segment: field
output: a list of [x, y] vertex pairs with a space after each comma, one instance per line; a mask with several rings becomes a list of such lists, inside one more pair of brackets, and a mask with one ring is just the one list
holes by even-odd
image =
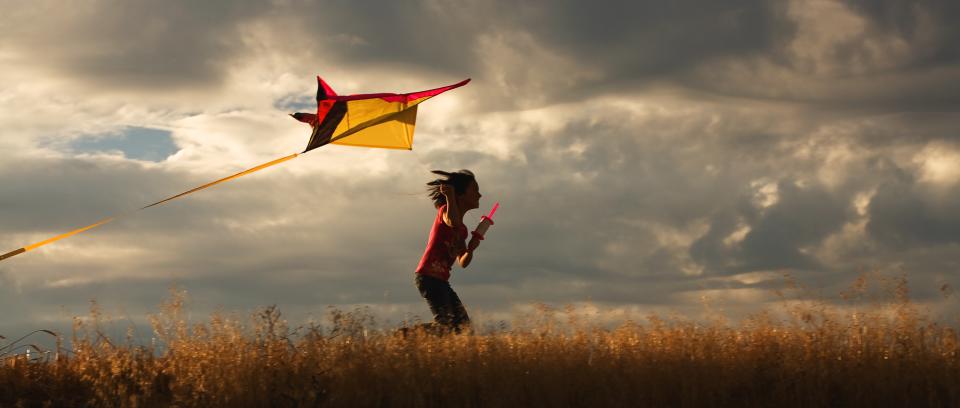
[[146, 346], [103, 336], [99, 311], [76, 321], [73, 338], [60, 340], [68, 346], [31, 356], [4, 347], [0, 378], [0, 406], [108, 406], [127, 407], [180, 406], [463, 407], [732, 406], [960, 406], [960, 348], [955, 323], [933, 322], [908, 299], [906, 280], [895, 281], [890, 298], [878, 301], [857, 300], [866, 294], [862, 281], [844, 295], [861, 306], [841, 309], [822, 302], [790, 303], [734, 323], [718, 316], [705, 321], [650, 316], [638, 321], [625, 321], [617, 327], [597, 327], [574, 312], [543, 307], [538, 313], [511, 323], [509, 329], [486, 328], [473, 334], [439, 336], [423, 333], [401, 336], [393, 329], [376, 329], [364, 312], [330, 310], [330, 325], [289, 328], [276, 307], [267, 307], [248, 319], [214, 315], [202, 324], [185, 321], [184, 294], [176, 291], [152, 320], [156, 344]]

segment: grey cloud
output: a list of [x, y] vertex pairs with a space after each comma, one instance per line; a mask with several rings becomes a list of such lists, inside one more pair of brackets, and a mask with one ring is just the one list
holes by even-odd
[[[928, 112], [907, 110], [886, 115], [880, 115], [876, 116], [859, 114], [848, 120], [854, 122], [858, 131], [854, 134], [844, 134], [842, 138], [851, 140], [867, 152], [877, 151], [884, 152], [904, 148], [914, 148], [933, 142], [941, 141], [951, 143], [959, 139], [955, 125], [960, 117], [960, 112], [947, 110]], [[876, 171], [882, 171], [883, 164], [878, 162]], [[876, 157], [876, 160], [882, 160], [886, 157]]]
[[[788, 19], [797, 26], [790, 34], [781, 38], [780, 45], [752, 58], [723, 58], [697, 67], [682, 75], [682, 82], [694, 87], [724, 94], [766, 99], [801, 102], [827, 110], [845, 110], [882, 112], [955, 110], [960, 102], [960, 96], [955, 89], [939, 85], [956, 81], [960, 74], [956, 61], [959, 32], [951, 22], [958, 12], [952, 3], [935, 1], [911, 2], [813, 2], [791, 1], [788, 7]], [[828, 22], [831, 18], [844, 20]]]
[[156, 170], [148, 170], [134, 163], [92, 159], [87, 160], [79, 159], [53, 160], [33, 159], [3, 163], [1, 175], [4, 193], [0, 205], [3, 210], [0, 216], [6, 231], [45, 231], [50, 232], [75, 228], [95, 221], [117, 212], [129, 210], [145, 204], [151, 198], [158, 197], [164, 189], [171, 191], [177, 186], [174, 180]]
[[411, 2], [334, 1], [321, 3], [303, 3], [295, 5], [286, 10], [298, 17], [305, 36], [325, 46], [305, 51], [329, 53], [317, 56], [321, 58], [335, 56], [339, 60], [358, 65], [369, 64], [396, 64], [450, 72], [460, 75], [472, 65], [469, 56], [470, 38], [479, 28], [496, 22], [479, 15], [469, 15], [460, 13], [477, 7], [469, 3], [444, 5], [438, 2], [415, 1]]
[[960, 35], [960, 31], [952, 21], [960, 12], [960, 6], [955, 2], [947, 0], [926, 0], [910, 2], [853, 0], [846, 2], [867, 17], [879, 30], [896, 33], [905, 38], [912, 40], [918, 37], [933, 35], [933, 38], [927, 38], [927, 43], [921, 44], [924, 48], [917, 51], [917, 58], [904, 64], [904, 69], [913, 69], [940, 65], [957, 63], [960, 56], [960, 45], [956, 40]]
[[259, 2], [205, 2], [175, 1], [159, 3], [147, 1], [97, 1], [66, 7], [57, 2], [37, 2], [5, 7], [5, 35], [26, 63], [54, 70], [58, 75], [88, 81], [105, 88], [166, 89], [218, 85], [243, 46], [238, 27], [251, 17], [265, 11], [267, 4]]
[[[353, 63], [409, 65], [456, 75], [470, 74], [502, 96], [495, 102], [485, 101], [490, 108], [514, 104], [539, 105], [588, 97], [628, 83], [641, 84], [675, 76], [677, 72], [719, 56], [757, 54], [776, 46], [791, 28], [782, 18], [779, 4], [759, 1], [741, 1], [705, 4], [696, 2], [641, 2], [590, 4], [578, 2], [518, 3], [491, 1], [471, 2], [423, 2], [357, 5], [335, 2], [295, 10], [314, 37], [327, 39], [348, 38], [354, 39], [338, 47], [326, 47], [338, 60]], [[429, 25], [413, 22], [429, 17]], [[582, 74], [577, 67], [588, 70]]]
[[881, 185], [869, 205], [870, 220], [867, 226], [871, 236], [892, 248], [903, 248], [911, 246], [924, 246], [960, 243], [960, 186], [955, 185], [945, 190], [934, 189], [920, 185], [912, 178], [888, 180]]
[[[27, 58], [22, 63], [49, 68], [111, 88], [148, 88], [161, 91], [218, 85], [243, 60], [258, 60], [257, 53], [275, 53], [320, 72], [390, 66], [413, 75], [473, 76], [482, 90], [469, 90], [483, 109], [502, 109], [512, 106], [541, 106], [631, 89], [670, 84], [724, 94], [822, 104], [825, 109], [873, 108], [888, 111], [908, 106], [933, 108], [957, 105], [960, 95], [936, 84], [956, 78], [957, 32], [949, 22], [958, 12], [951, 2], [925, 1], [906, 6], [896, 2], [847, 2], [837, 6], [868, 19], [866, 30], [840, 42], [823, 44], [819, 55], [796, 56], [791, 44], [812, 29], [799, 23], [793, 9], [815, 6], [805, 2], [740, 0], [721, 2], [640, 2], [589, 4], [576, 1], [520, 4], [491, 1], [454, 2], [432, 1], [376, 3], [370, 2], [166, 2], [161, 5], [138, 2], [97, 2], [70, 13], [56, 12], [51, 4], [16, 8], [7, 18], [14, 47]], [[832, 67], [825, 75], [810, 70], [817, 64]], [[69, 36], [69, 43], [57, 40]]]
[[823, 265], [800, 252], [802, 248], [818, 243], [828, 235], [841, 227], [848, 219], [848, 197], [837, 197], [816, 186], [809, 188], [802, 188], [791, 182], [778, 182], [780, 201], [762, 214], [745, 237], [741, 245], [744, 261], [743, 271], [778, 269], [824, 269]]
[[[543, 279], [584, 279], [596, 283], [597, 289], [584, 289], [585, 293], [598, 293], [597, 300], [625, 299], [631, 293], [644, 294], [644, 290], [630, 287], [623, 296], [613, 296], [612, 283], [631, 277], [646, 282], [660, 275], [673, 282], [689, 280], [680, 273], [684, 252], [665, 249], [644, 226], [612, 222], [616, 215], [682, 228], [703, 219], [710, 228], [689, 244], [689, 256], [706, 268], [707, 276], [739, 274], [754, 271], [788, 271], [832, 285], [839, 285], [855, 271], [875, 265], [875, 251], [852, 254], [845, 264], [828, 264], [809, 252], [857, 218], [851, 205], [856, 194], [865, 192], [886, 180], [895, 180], [899, 173], [893, 160], [903, 160], [893, 152], [906, 147], [916, 152], [932, 138], [891, 138], [879, 143], [866, 131], [869, 125], [852, 121], [858, 128], [848, 134], [818, 134], [818, 129], [801, 124], [794, 128], [781, 129], [772, 117], [742, 118], [731, 109], [660, 119], [656, 118], [630, 119], [626, 112], [612, 112], [604, 119], [594, 118], [588, 123], [575, 122], [559, 131], [533, 139], [524, 149], [526, 162], [506, 165], [488, 185], [517, 185], [507, 181], [511, 174], [522, 174], [522, 191], [504, 190], [504, 195], [546, 197], [534, 207], [525, 210], [524, 231], [501, 230], [506, 234], [527, 240], [543, 236], [551, 249], [538, 250], [538, 241], [511, 252], [503, 267], [532, 259], [528, 273]], [[751, 182], [759, 178], [777, 179], [778, 203], [761, 211], [753, 202]], [[850, 144], [855, 156], [840, 164], [824, 163], [834, 145]], [[811, 177], [826, 166], [843, 176], [839, 184], [828, 186]], [[723, 243], [737, 228], [741, 219], [750, 229], [741, 242], [731, 246]], [[627, 242], [626, 252], [618, 255], [605, 252], [604, 243]], [[564, 254], [576, 259], [574, 266], [553, 265], [550, 257]], [[794, 157], [799, 145], [819, 146], [809, 158]], [[611, 270], [596, 264], [605, 258], [615, 267]], [[909, 115], [887, 125], [912, 123]], [[574, 239], [561, 234], [566, 230], [580, 231]], [[809, 121], [822, 120], [814, 113], [806, 112]], [[588, 182], [578, 184], [576, 175], [586, 175]], [[649, 298], [667, 301], [667, 297], [649, 293]], [[699, 120], [717, 114], [720, 121]], [[568, 150], [580, 144], [580, 154]], [[758, 123], [767, 123], [769, 128], [755, 127]], [[915, 192], [900, 196], [917, 197]], [[901, 253], [905, 260], [914, 256]], [[736, 125], [742, 120], [750, 125]], [[659, 288], [671, 287], [661, 282]]]
[[688, 1], [664, 3], [655, 1], [591, 4], [575, 1], [551, 2], [537, 6], [528, 5], [523, 8], [532, 11], [526, 15], [525, 25], [531, 26], [539, 36], [552, 46], [572, 52], [577, 61], [587, 64], [600, 64], [614, 80], [658, 75], [669, 76], [672, 71], [690, 66], [719, 55], [747, 55], [767, 50], [776, 45], [789, 30], [777, 11], [783, 7], [774, 2], [746, 1], [706, 2]]

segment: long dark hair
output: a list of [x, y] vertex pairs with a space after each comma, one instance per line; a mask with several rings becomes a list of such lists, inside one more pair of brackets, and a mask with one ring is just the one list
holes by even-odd
[[446, 203], [446, 197], [440, 193], [440, 185], [445, 184], [453, 186], [455, 194], [460, 195], [465, 193], [470, 184], [476, 180], [474, 174], [469, 170], [463, 169], [455, 172], [449, 172], [438, 170], [433, 170], [430, 172], [443, 177], [434, 180], [427, 183], [427, 195], [433, 201], [436, 208], [440, 207]]

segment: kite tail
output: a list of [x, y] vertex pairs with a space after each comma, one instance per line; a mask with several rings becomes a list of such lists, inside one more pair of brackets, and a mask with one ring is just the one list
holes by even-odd
[[263, 169], [295, 158], [300, 154], [295, 153], [290, 155], [265, 163], [213, 182], [211, 182], [195, 188], [142, 207], [141, 210], [152, 207], [197, 191], [199, 191], [215, 185], [241, 177]]
[[13, 251], [11, 251], [2, 255], [0, 255], [0, 261], [22, 253], [27, 251], [26, 250], [25, 248], [20, 248]]
[[[265, 163], [224, 178], [203, 185], [145, 206], [138, 209], [137, 211], [156, 206], [206, 188], [247, 175], [271, 166], [296, 158], [299, 154], [295, 153], [266, 163]], [[110, 222], [116, 219], [132, 213], [132, 211], [112, 217], [109, 217], [92, 224], [74, 230], [12, 251], [6, 253], [0, 256], [0, 261], [74, 235]]]

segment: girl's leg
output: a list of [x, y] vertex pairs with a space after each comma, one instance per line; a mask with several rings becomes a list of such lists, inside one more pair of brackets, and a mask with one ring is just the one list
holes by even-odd
[[466, 310], [456, 292], [448, 285], [451, 304], [451, 323], [455, 331], [459, 333], [464, 327], [468, 327], [470, 324], [470, 320]]
[[451, 294], [455, 295], [448, 283], [436, 278], [420, 275], [416, 275], [415, 282], [422, 296], [427, 302], [434, 317], [435, 323], [439, 326], [447, 328], [452, 328], [455, 314], [455, 306]]

